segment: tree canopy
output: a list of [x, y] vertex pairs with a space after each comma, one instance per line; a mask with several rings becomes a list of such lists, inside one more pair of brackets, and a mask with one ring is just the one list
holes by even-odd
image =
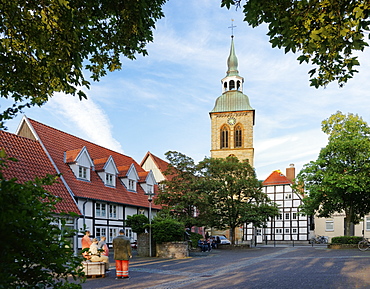
[[149, 225], [149, 218], [142, 214], [134, 214], [136, 215], [128, 216], [127, 215], [127, 219], [125, 221], [125, 226], [130, 227], [131, 227], [132, 231], [138, 234], [140, 234], [145, 233], [146, 229]]
[[200, 215], [207, 222], [207, 226], [213, 227], [217, 229], [230, 229], [230, 237], [233, 244], [235, 241], [235, 229], [239, 226], [252, 223], [254, 226], [263, 227], [268, 220], [278, 214], [278, 209], [276, 205], [270, 201], [266, 194], [262, 192], [262, 183], [257, 178], [254, 170], [247, 160], [243, 161], [239, 161], [236, 157], [231, 156], [226, 158], [206, 158], [199, 163], [199, 169], [200, 175], [195, 193], [206, 196], [207, 203], [201, 207]]
[[[56, 203], [61, 200], [44, 190], [44, 186], [51, 185], [56, 181], [56, 177], [49, 175], [42, 179], [20, 183], [15, 179], [6, 180], [2, 174], [7, 162], [16, 161], [5, 156], [4, 150], [0, 150], [0, 229], [1, 233], [0, 244], [3, 259], [0, 263], [0, 288], [82, 288], [79, 284], [69, 283], [68, 277], [78, 278], [83, 276], [80, 266], [81, 258], [75, 255], [70, 239], [77, 233], [63, 228], [64, 218], [56, 218], [54, 213]], [[56, 226], [62, 220], [62, 228]]]
[[[243, 7], [244, 19], [251, 27], [256, 27], [264, 23], [268, 25], [268, 34], [272, 47], [284, 48], [285, 52], [302, 53], [298, 58], [300, 63], [304, 62], [313, 64], [315, 68], [309, 71], [311, 86], [317, 87], [326, 86], [329, 82], [337, 81], [339, 86], [343, 86], [358, 71], [354, 68], [359, 65], [358, 57], [354, 55], [358, 51], [362, 51], [368, 46], [370, 17], [370, 4], [369, 0], [349, 1], [315, 0], [271, 0], [267, 1], [253, 0], [245, 0]], [[240, 8], [244, 0], [222, 0], [220, 5], [229, 8], [233, 5]]]
[[155, 199], [155, 204], [161, 204], [164, 210], [169, 210], [172, 215], [175, 215], [178, 220], [185, 224], [186, 229], [195, 226], [202, 226], [202, 222], [196, 217], [196, 211], [199, 204], [199, 196], [193, 193], [193, 188], [191, 187], [195, 184], [196, 178], [196, 165], [193, 159], [181, 153], [174, 151], [170, 151], [165, 154], [170, 163], [167, 169], [164, 173], [167, 176], [171, 176], [170, 180], [161, 182], [163, 188]]
[[322, 122], [322, 131], [328, 135], [328, 143], [326, 147], [321, 150], [316, 161], [312, 161], [304, 166], [296, 178], [298, 185], [303, 186], [308, 195], [303, 198], [302, 211], [309, 215], [317, 214], [318, 217], [330, 217], [337, 212], [344, 212], [346, 217], [345, 220], [345, 234], [350, 235], [350, 223], [358, 223], [362, 216], [370, 212], [370, 181], [369, 177], [370, 173], [370, 126], [358, 116], [350, 113], [347, 115], [338, 112]]
[[172, 214], [181, 220], [187, 220], [187, 226], [191, 226], [195, 225], [202, 226], [213, 227], [217, 229], [224, 229], [229, 228], [231, 232], [231, 241], [235, 242], [234, 234], [237, 227], [246, 224], [252, 223], [256, 226], [260, 227], [264, 225], [269, 218], [275, 216], [278, 212], [276, 205], [271, 202], [261, 189], [262, 185], [257, 179], [254, 169], [249, 165], [248, 161], [240, 161], [234, 157], [229, 157], [225, 159], [220, 159], [206, 158], [197, 164], [190, 158], [180, 153], [170, 151], [167, 155], [170, 162], [170, 172], [175, 168], [178, 172], [177, 176], [168, 181], [164, 181], [164, 188], [159, 194], [155, 201], [169, 209]]
[[157, 19], [163, 18], [162, 6], [167, 0], [138, 1], [134, 0], [72, 0], [19, 1], [5, 0], [0, 2], [0, 97], [15, 99], [13, 105], [0, 114], [0, 122], [13, 117], [23, 108], [36, 105], [41, 106], [56, 92], [62, 92], [68, 94], [77, 95], [81, 98], [87, 98], [81, 87], [89, 88], [90, 83], [86, 74], [90, 74], [91, 78], [97, 81], [109, 71], [120, 69], [122, 64], [121, 56], [134, 59], [136, 53], [147, 56], [146, 44], [153, 40], [153, 31]]

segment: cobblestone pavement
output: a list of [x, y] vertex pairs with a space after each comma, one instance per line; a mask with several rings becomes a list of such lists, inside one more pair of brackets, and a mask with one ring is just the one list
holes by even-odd
[[130, 262], [130, 279], [115, 280], [115, 272], [113, 259], [111, 265], [111, 270], [105, 278], [88, 279], [82, 285], [83, 289], [144, 288], [152, 289], [193, 288], [241, 288], [262, 289], [297, 288], [301, 289], [310, 288], [337, 289], [370, 288], [370, 252], [361, 252], [355, 249], [343, 250], [330, 250], [323, 246], [303, 246], [299, 247], [262, 247], [240, 250], [214, 250], [210, 252], [192, 252], [191, 257], [184, 259], [169, 259], [134, 257]]

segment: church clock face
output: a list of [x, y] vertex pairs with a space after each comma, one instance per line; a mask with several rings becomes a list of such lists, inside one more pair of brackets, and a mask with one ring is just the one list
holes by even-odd
[[228, 119], [227, 122], [229, 125], [234, 125], [236, 123], [236, 119], [233, 117], [232, 117]]

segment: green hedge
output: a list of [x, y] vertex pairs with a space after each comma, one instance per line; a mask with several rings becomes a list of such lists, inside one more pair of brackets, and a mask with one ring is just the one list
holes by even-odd
[[177, 241], [184, 241], [184, 235], [185, 229], [183, 224], [173, 219], [154, 218], [152, 225], [152, 236], [156, 243], [170, 242]]
[[331, 244], [356, 244], [363, 239], [361, 238], [363, 237], [351, 236], [340, 236], [338, 237], [333, 237], [331, 240]]

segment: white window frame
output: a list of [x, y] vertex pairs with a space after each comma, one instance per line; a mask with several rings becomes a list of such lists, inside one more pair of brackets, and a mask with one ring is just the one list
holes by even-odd
[[370, 231], [370, 217], [366, 217], [366, 231]]
[[290, 213], [285, 213], [285, 220], [290, 220]]
[[334, 231], [334, 220], [326, 220], [325, 227], [325, 231]]
[[133, 234], [132, 229], [128, 228], [127, 229], [126, 227], [125, 232], [126, 237], [128, 237], [132, 242], [133, 240]]
[[107, 215], [107, 205], [104, 203], [96, 203], [95, 206], [95, 213], [96, 217], [106, 217]]
[[88, 179], [87, 176], [87, 172], [88, 168], [81, 166], [79, 166], [78, 171], [78, 178], [81, 179], [87, 180]]
[[280, 213], [276, 216], [276, 220], [282, 220], [282, 214]]
[[277, 233], [275, 234], [282, 234], [282, 228], [276, 228], [275, 232]]
[[132, 191], [136, 192], [136, 181], [131, 179], [129, 179], [128, 182], [128, 188], [131, 192]]
[[110, 205], [109, 208], [109, 218], [113, 219], [117, 219], [117, 206], [115, 205]]
[[292, 233], [295, 234], [297, 233], [297, 228], [292, 228]]
[[118, 235], [118, 228], [109, 228], [109, 234], [108, 238], [109, 236], [108, 240], [109, 238], [108, 242], [111, 243], [112, 243], [113, 239]]
[[292, 219], [295, 220], [297, 219], [297, 213], [293, 212], [292, 215]]
[[106, 174], [105, 178], [106, 176], [105, 184], [109, 186], [114, 186], [114, 182], [113, 181], [114, 175], [109, 173], [106, 173]]
[[102, 236], [106, 236], [107, 231], [106, 227], [96, 227], [95, 230], [96, 234], [95, 235], [96, 239], [97, 237], [100, 241]]

